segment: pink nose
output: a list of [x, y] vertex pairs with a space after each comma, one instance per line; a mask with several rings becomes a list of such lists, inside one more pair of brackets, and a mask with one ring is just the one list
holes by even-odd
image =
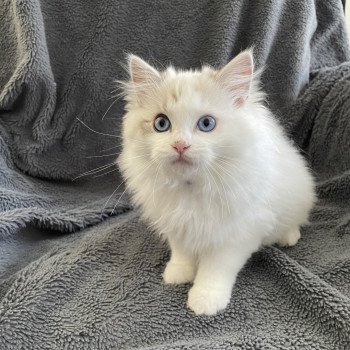
[[190, 147], [190, 145], [188, 145], [183, 141], [176, 141], [172, 146], [177, 152], [177, 153], [181, 154], [185, 152], [184, 151]]

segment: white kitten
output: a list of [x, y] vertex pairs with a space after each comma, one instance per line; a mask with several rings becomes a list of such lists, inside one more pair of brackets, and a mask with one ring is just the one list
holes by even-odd
[[135, 205], [141, 208], [143, 218], [168, 240], [171, 250], [171, 258], [166, 267], [163, 276], [166, 283], [179, 283], [194, 282], [188, 296], [188, 307], [198, 314], [214, 314], [227, 306], [238, 273], [251, 255], [264, 244], [278, 243], [284, 246], [294, 246], [300, 237], [299, 226], [306, 222], [315, 199], [313, 180], [303, 159], [284, 134], [281, 128], [262, 102], [264, 96], [258, 89], [258, 80], [253, 74], [253, 54], [248, 50], [240, 54], [219, 71], [206, 67], [199, 71], [176, 71], [171, 67], [160, 73], [138, 57], [131, 55], [129, 59], [130, 81], [123, 83], [127, 103], [123, 129], [123, 149], [118, 162]]

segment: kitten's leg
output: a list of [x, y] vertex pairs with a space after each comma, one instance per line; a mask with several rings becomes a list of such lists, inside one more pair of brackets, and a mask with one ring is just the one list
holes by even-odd
[[164, 271], [163, 276], [165, 283], [170, 284], [179, 284], [183, 283], [192, 282], [194, 279], [196, 271], [196, 262], [194, 256], [190, 255], [189, 253], [185, 252], [181, 245], [170, 239], [169, 243], [171, 250], [171, 257]]
[[277, 244], [283, 247], [293, 246], [297, 243], [301, 236], [299, 227], [298, 227], [288, 231], [278, 239]]
[[238, 273], [254, 251], [260, 248], [256, 241], [253, 243], [244, 245], [240, 244], [236, 246], [229, 245], [218, 249], [214, 249], [202, 255], [199, 259], [198, 269], [193, 287], [189, 291], [187, 306], [191, 309], [198, 315], [201, 314], [212, 315], [225, 308], [229, 302], [231, 295], [232, 288], [235, 282]]

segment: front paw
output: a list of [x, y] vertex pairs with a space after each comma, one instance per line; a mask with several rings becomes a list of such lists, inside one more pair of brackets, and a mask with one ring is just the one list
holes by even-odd
[[283, 236], [279, 239], [278, 244], [283, 247], [291, 247], [295, 245], [297, 243], [301, 236], [299, 228], [288, 231], [284, 236]]
[[205, 288], [194, 285], [190, 290], [188, 297], [187, 306], [197, 315], [214, 315], [219, 311], [225, 309], [228, 304], [230, 300], [230, 291], [223, 289]]
[[195, 266], [191, 264], [184, 264], [174, 263], [170, 261], [169, 261], [164, 271], [163, 276], [164, 282], [168, 284], [179, 284], [191, 282], [194, 280], [195, 274]]

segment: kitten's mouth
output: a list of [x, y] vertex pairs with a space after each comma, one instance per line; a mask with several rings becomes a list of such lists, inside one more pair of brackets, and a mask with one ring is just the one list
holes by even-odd
[[173, 161], [172, 163], [174, 164], [189, 165], [193, 165], [193, 164], [190, 160], [185, 158], [181, 156], [180, 157]]

